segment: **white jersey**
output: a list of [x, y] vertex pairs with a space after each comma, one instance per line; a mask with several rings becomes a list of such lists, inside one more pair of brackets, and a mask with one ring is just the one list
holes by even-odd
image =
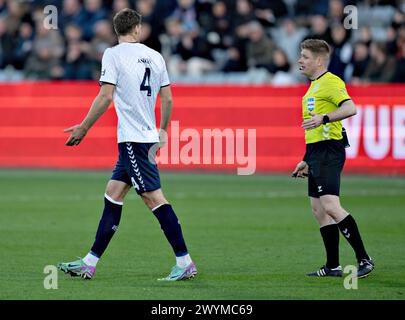
[[154, 50], [140, 43], [122, 43], [112, 48], [106, 49], [103, 56], [100, 83], [109, 83], [116, 86], [114, 94], [114, 103], [118, 118], [117, 133], [118, 143], [123, 142], [147, 142], [151, 143], [159, 141], [158, 132], [156, 126], [155, 111], [154, 113], [157, 95], [161, 87], [171, 85], [164, 60], [161, 54]]

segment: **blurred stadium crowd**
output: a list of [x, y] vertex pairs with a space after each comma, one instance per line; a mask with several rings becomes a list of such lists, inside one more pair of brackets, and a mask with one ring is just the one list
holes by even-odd
[[[302, 1], [298, 0], [64, 0], [0, 0], [0, 81], [16, 81], [26, 79], [98, 80], [102, 56], [105, 49], [117, 43], [111, 22], [115, 13], [125, 7], [134, 8], [143, 15], [142, 42], [162, 53], [165, 58], [172, 81], [192, 83], [271, 83], [277, 85], [293, 84], [305, 81], [298, 73], [296, 62], [299, 56], [299, 43], [306, 38], [320, 38], [326, 40], [333, 49], [329, 70], [349, 82], [405, 82], [405, 0], [367, 0], [363, 1], [329, 0]], [[44, 8], [47, 4], [58, 7], [58, 30], [44, 28]], [[358, 29], [346, 29], [343, 24], [345, 17], [344, 8], [347, 4], [356, 6], [358, 14]]]

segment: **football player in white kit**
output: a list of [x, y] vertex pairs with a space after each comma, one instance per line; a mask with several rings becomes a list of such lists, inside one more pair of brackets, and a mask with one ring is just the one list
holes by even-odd
[[[97, 262], [104, 252], [119, 225], [124, 198], [132, 186], [159, 221], [160, 225], [176, 256], [176, 264], [167, 277], [159, 279], [173, 281], [191, 278], [197, 274], [197, 270], [188, 252], [177, 216], [161, 191], [159, 172], [156, 164], [148, 158], [149, 152], [157, 152], [156, 143], [161, 147], [166, 143], [166, 133], [172, 109], [172, 96], [169, 79], [164, 60], [160, 53], [140, 43], [139, 38], [141, 30], [141, 15], [130, 9], [123, 9], [115, 15], [113, 20], [114, 28], [120, 44], [106, 50], [103, 55], [100, 81], [101, 89], [84, 120], [79, 124], [64, 130], [72, 133], [66, 142], [66, 146], [77, 146], [82, 140], [88, 131], [113, 101], [118, 118], [117, 132], [119, 156], [111, 178], [107, 185], [104, 199], [105, 207], [98, 228], [93, 246], [85, 257], [76, 261], [58, 264], [59, 269], [73, 276], [79, 276], [90, 280], [94, 275]], [[161, 116], [160, 131], [156, 129], [155, 108], [157, 93], [161, 98]]]

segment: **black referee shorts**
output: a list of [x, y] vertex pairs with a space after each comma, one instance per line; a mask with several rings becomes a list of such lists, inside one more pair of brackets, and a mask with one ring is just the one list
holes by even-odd
[[307, 144], [306, 161], [309, 167], [308, 184], [308, 196], [318, 198], [324, 195], [334, 195], [339, 196], [340, 190], [340, 176], [345, 162], [346, 156], [343, 140], [328, 140], [310, 144]]

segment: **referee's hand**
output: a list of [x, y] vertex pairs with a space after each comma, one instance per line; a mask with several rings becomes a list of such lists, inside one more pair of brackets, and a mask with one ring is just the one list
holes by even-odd
[[317, 114], [312, 111], [309, 114], [313, 117], [304, 121], [303, 120], [302, 127], [303, 129], [308, 130], [314, 129], [320, 126], [323, 122], [323, 115]]
[[306, 178], [308, 175], [308, 164], [304, 161], [302, 161], [298, 163], [291, 176], [295, 178], [299, 177], [300, 178]]

